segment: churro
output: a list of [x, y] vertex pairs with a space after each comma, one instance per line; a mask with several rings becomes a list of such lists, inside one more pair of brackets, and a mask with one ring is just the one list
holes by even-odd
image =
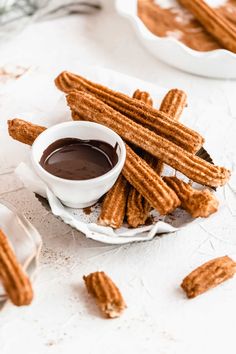
[[16, 257], [11, 247], [7, 238], [1, 229], [0, 232], [0, 278], [7, 294], [10, 299], [15, 306], [20, 306], [29, 305], [33, 298], [33, 292], [32, 287], [30, 281], [28, 277], [23, 270]]
[[175, 209], [181, 204], [175, 192], [170, 188], [166, 184], [158, 174], [141, 158], [126, 144], [126, 161], [122, 172], [125, 177], [132, 186], [139, 191], [139, 192], [149, 203], [153, 208], [158, 210], [161, 215], [165, 215], [169, 213]]
[[[133, 227], [137, 227], [144, 224], [148, 218], [151, 207], [148, 201], [131, 185], [127, 201], [126, 215], [128, 224]], [[133, 98], [140, 100], [145, 103], [149, 105], [153, 105], [152, 99], [149, 93], [138, 90], [136, 90], [133, 95]], [[146, 152], [142, 153], [142, 157], [149, 165], [151, 167], [155, 170], [155, 169], [159, 164], [159, 160], [154, 157]]]
[[233, 277], [235, 273], [236, 269], [236, 264], [229, 256], [223, 256], [225, 257], [220, 257], [207, 262], [193, 271], [186, 277], [184, 279], [181, 285], [186, 294], [188, 298], [193, 298], [205, 292], [210, 289], [215, 287], [225, 281]]
[[185, 92], [181, 90], [177, 89], [170, 89], [163, 99], [159, 110], [165, 113], [171, 118], [174, 120], [179, 120], [182, 113], [187, 104], [187, 96]]
[[80, 76], [67, 72], [63, 72], [56, 78], [55, 82], [58, 88], [64, 92], [69, 93], [72, 91], [81, 91], [90, 94], [130, 119], [155, 130], [158, 134], [170, 140], [189, 152], [194, 153], [198, 151], [203, 144], [204, 140], [201, 135], [180, 123], [176, 121], [175, 122], [166, 114], [142, 102], [132, 98], [122, 93], [114, 91], [108, 88], [90, 81]]
[[[127, 204], [127, 219], [130, 226], [135, 227], [145, 224], [151, 210], [150, 204], [142, 196], [135, 188], [131, 188], [128, 199]], [[160, 110], [166, 113], [173, 119], [179, 119], [180, 116], [183, 110], [186, 105], [186, 101], [187, 97], [185, 92], [177, 89], [173, 89], [168, 92], [165, 96], [163, 100], [161, 105]], [[153, 157], [149, 157], [150, 155], [146, 153], [144, 157], [143, 157], [156, 172], [160, 175], [163, 169], [163, 165], [162, 161]], [[153, 102], [149, 100], [147, 95], [140, 95], [140, 93], [136, 91], [133, 97], [136, 98], [143, 97], [144, 100], [145, 98], [147, 103]]]
[[79, 117], [83, 119], [99, 123], [107, 126], [115, 131], [127, 141], [139, 147], [153, 155], [154, 157], [158, 158], [175, 169], [181, 172], [194, 181], [204, 185], [215, 187], [223, 185], [227, 182], [230, 176], [230, 171], [222, 167], [215, 166], [188, 152], [173, 143], [136, 123], [113, 109], [101, 101], [86, 93], [77, 91], [79, 92], [72, 92], [67, 95], [67, 101], [72, 111], [76, 111], [72, 118], [75, 119], [78, 112]]
[[178, 0], [181, 5], [188, 9], [203, 26], [217, 41], [223, 45], [223, 47], [235, 53], [236, 53], [236, 29], [224, 16], [208, 5], [205, 1], [201, 0]]
[[109, 191], [106, 195], [102, 203], [101, 207], [101, 211], [98, 219], [98, 223], [105, 226], [109, 226], [113, 228], [119, 228], [122, 224], [125, 216], [126, 204], [128, 193], [128, 183], [124, 176], [121, 174], [114, 185]]
[[25, 122], [24, 120], [16, 118], [12, 120], [8, 120], [8, 132], [9, 134], [12, 138], [25, 144], [32, 145], [32, 144], [39, 134], [43, 132], [46, 128], [38, 125], [33, 124], [29, 122]]
[[[126, 209], [126, 205], [127, 199], [130, 193], [129, 188], [135, 195], [139, 195], [141, 199], [145, 199], [130, 185], [130, 189], [127, 182], [124, 176], [120, 175], [115, 184], [106, 195], [103, 202], [101, 206], [101, 211], [98, 219], [98, 223], [105, 226], [110, 226], [114, 228], [119, 228], [122, 224], [124, 220]], [[148, 104], [152, 104], [152, 100], [150, 96], [147, 92], [136, 90], [133, 95], [133, 98], [139, 99]]]
[[181, 202], [181, 206], [195, 218], [200, 217], [207, 217], [212, 214], [218, 210], [219, 203], [214, 194], [207, 189], [199, 190], [194, 189], [190, 184], [188, 184], [174, 176], [172, 177], [164, 177], [164, 181], [168, 184], [171, 189], [173, 189], [178, 196]]
[[145, 91], [142, 91], [138, 89], [133, 93], [133, 98], [138, 100], [146, 104], [151, 106], [153, 105], [153, 101], [149, 93]]
[[142, 195], [142, 194], [133, 187], [131, 191], [129, 193], [127, 201], [127, 209], [126, 214], [128, 225], [135, 228], [137, 227], [145, 224], [149, 216], [150, 212], [152, 208], [150, 204]]
[[111, 278], [107, 276], [104, 272], [95, 272], [83, 277], [87, 290], [96, 300], [97, 304], [101, 311], [106, 317], [111, 318], [115, 318], [120, 316], [127, 306], [123, 298], [121, 293], [118, 288], [111, 279]]

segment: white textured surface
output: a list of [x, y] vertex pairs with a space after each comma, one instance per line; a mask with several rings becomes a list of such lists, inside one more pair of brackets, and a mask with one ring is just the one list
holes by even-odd
[[[30, 192], [22, 188], [21, 184], [10, 172], [27, 154], [28, 148], [10, 140], [6, 133], [6, 120], [20, 112], [22, 117], [46, 124], [53, 123], [44, 115], [45, 93], [50, 104], [50, 85], [45, 85], [45, 90], [37, 93], [37, 81], [31, 91], [38, 96], [29, 100], [27, 107], [21, 107], [22, 98], [27, 97], [28, 93], [19, 91], [17, 97], [10, 94], [18, 83], [10, 82], [0, 89], [0, 145], [0, 190], [1, 198], [10, 202], [25, 214], [40, 231], [44, 241], [40, 273], [35, 285], [35, 300], [31, 307], [18, 309], [9, 304], [0, 315], [0, 334], [1, 354], [94, 353], [127, 353], [184, 354], [235, 353], [236, 299], [236, 278], [194, 300], [187, 301], [179, 288], [182, 278], [197, 265], [219, 255], [229, 254], [236, 260], [236, 205], [232, 190], [236, 190], [236, 177], [232, 178], [231, 187], [226, 187], [220, 194], [221, 199], [230, 198], [229, 206], [222, 207], [222, 216], [218, 219], [217, 214], [199, 225], [193, 225], [186, 230], [147, 242], [123, 246], [107, 246], [85, 238], [55, 218], [45, 210]], [[235, 169], [236, 163], [235, 143], [236, 121], [235, 81], [225, 81], [209, 80], [182, 73], [159, 62], [146, 53], [137, 41], [131, 27], [114, 13], [112, 6], [107, 0], [103, 12], [93, 17], [78, 17], [33, 25], [11, 41], [1, 46], [1, 63], [26, 64], [39, 68], [42, 72], [44, 67], [54, 70], [64, 62], [77, 60], [114, 69], [167, 88], [178, 87], [187, 91], [190, 105], [195, 113], [194, 126], [206, 136], [208, 149], [217, 140], [218, 149], [213, 153], [215, 160]], [[129, 308], [120, 319], [110, 321], [102, 319], [92, 300], [88, 298], [81, 279], [82, 275], [101, 268], [114, 279], [121, 289]], [[215, 104], [210, 112], [205, 108], [207, 103]], [[214, 120], [214, 131], [208, 128]], [[63, 118], [58, 111], [58, 119]]]

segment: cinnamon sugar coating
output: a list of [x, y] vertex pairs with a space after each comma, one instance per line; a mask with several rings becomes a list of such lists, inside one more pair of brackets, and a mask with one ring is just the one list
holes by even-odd
[[106, 87], [96, 83], [94, 83], [78, 75], [67, 72], [63, 72], [55, 79], [56, 86], [61, 90], [67, 93], [74, 91], [82, 91], [95, 97], [123, 115], [140, 124], [144, 125], [157, 132], [161, 136], [165, 137], [189, 152], [194, 153], [198, 151], [205, 141], [202, 136], [196, 132], [180, 123], [177, 121], [174, 122], [168, 115], [142, 102], [117, 91], [114, 91]]
[[74, 110], [73, 119], [77, 119], [76, 114], [80, 120], [80, 118], [106, 125], [115, 131], [128, 142], [134, 144], [158, 158], [175, 169], [181, 172], [194, 181], [204, 185], [215, 187], [223, 185], [227, 182], [230, 176], [230, 171], [222, 167], [215, 166], [184, 150], [170, 141], [158, 135], [146, 128], [124, 116], [93, 96], [83, 92], [77, 92], [72, 92], [67, 95], [67, 102], [73, 112]]
[[4, 287], [5, 291], [12, 303], [17, 306], [21, 306], [28, 305], [32, 302], [33, 296], [33, 292], [30, 280], [23, 270], [17, 259], [15, 254], [7, 238], [1, 229], [0, 232], [0, 278]]
[[188, 298], [193, 298], [199, 295], [229, 279], [233, 277], [235, 273], [236, 269], [236, 264], [229, 256], [223, 256], [225, 257], [220, 257], [212, 260], [204, 264], [193, 271], [186, 277], [184, 279], [181, 285], [186, 294]]
[[107, 276], [104, 272], [95, 272], [83, 277], [87, 290], [96, 300], [98, 306], [103, 314], [108, 318], [112, 318], [119, 317], [125, 309], [127, 307], [121, 293], [118, 288], [111, 279], [111, 278]]
[[213, 37], [225, 48], [232, 52], [236, 53], [236, 27], [229, 21], [220, 13], [216, 10], [210, 6], [203, 0], [178, 0], [180, 4], [188, 9], [194, 16]]
[[190, 184], [188, 184], [174, 176], [172, 177], [164, 177], [164, 181], [175, 191], [181, 201], [181, 205], [186, 211], [190, 213], [193, 218], [202, 217], [208, 217], [214, 213], [218, 210], [219, 203], [215, 195], [207, 189], [199, 190], [194, 189]]

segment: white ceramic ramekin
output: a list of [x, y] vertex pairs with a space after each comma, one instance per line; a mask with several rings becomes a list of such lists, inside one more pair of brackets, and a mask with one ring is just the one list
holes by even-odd
[[[62, 202], [66, 206], [74, 208], [84, 208], [92, 205], [113, 186], [119, 175], [125, 163], [126, 153], [125, 145], [120, 136], [110, 129], [102, 125], [90, 122], [74, 122], [73, 121], [59, 124], [49, 128], [39, 135], [32, 145], [31, 158], [34, 169], [39, 176]], [[59, 139], [66, 138], [66, 137], [77, 138], [85, 140], [90, 139], [100, 140], [108, 143], [113, 146], [118, 145], [117, 151], [118, 157], [118, 162], [109, 172], [99, 177], [91, 179], [78, 181], [60, 178], [49, 173], [41, 166], [39, 162], [44, 151], [50, 144]]]
[[192, 49], [176, 39], [172, 37], [159, 37], [153, 34], [144, 24], [137, 15], [137, 0], [116, 0], [116, 11], [122, 16], [128, 19], [132, 23], [141, 42], [147, 49], [150, 52], [156, 57], [166, 63], [187, 72], [207, 77], [216, 78], [236, 78], [236, 54], [224, 49], [218, 49], [206, 52], [200, 52]]

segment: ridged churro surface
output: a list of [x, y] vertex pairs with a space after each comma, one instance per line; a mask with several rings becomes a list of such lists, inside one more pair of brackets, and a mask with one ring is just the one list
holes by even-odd
[[[169, 165], [175, 169], [181, 172], [194, 181], [204, 185], [215, 187], [223, 185], [227, 182], [230, 176], [230, 171], [229, 171], [223, 167], [214, 166], [198, 157], [189, 153], [178, 146], [151, 131], [132, 121], [94, 97], [86, 93], [77, 91], [79, 92], [73, 92], [67, 95], [67, 101], [72, 111], [75, 111], [83, 119], [103, 124], [114, 130], [127, 141], [138, 146]], [[76, 119], [76, 114], [74, 114], [72, 119]]]
[[[140, 225], [143, 225], [149, 216], [151, 208], [150, 204], [142, 197], [138, 191], [132, 188], [129, 193], [127, 205], [127, 218], [128, 222], [132, 227], [136, 227]], [[187, 95], [182, 91], [177, 89], [173, 89], [168, 92], [165, 96], [161, 104], [160, 110], [166, 113], [173, 119], [179, 119], [180, 116], [183, 110], [186, 105]], [[160, 176], [164, 165], [162, 161], [153, 157], [150, 160], [150, 155], [146, 153], [144, 159]], [[136, 91], [133, 97], [136, 98], [146, 100], [146, 104], [153, 101], [148, 100], [148, 95], [142, 95]]]
[[[127, 218], [128, 224], [133, 227], [137, 227], [144, 224], [149, 216], [150, 210], [151, 210], [151, 206], [147, 200], [132, 186], [131, 186], [128, 197], [127, 202], [126, 214]], [[133, 98], [137, 99], [148, 105], [153, 105], [153, 101], [149, 93], [144, 91], [136, 90], [133, 95]], [[149, 165], [151, 167], [155, 170], [155, 169], [159, 164], [159, 160], [154, 157], [146, 152], [142, 153], [142, 157]]]
[[181, 90], [177, 89], [170, 89], [163, 99], [159, 110], [165, 113], [171, 118], [178, 121], [179, 120], [182, 113], [187, 104], [187, 96], [185, 92]]
[[173, 189], [178, 196], [181, 202], [181, 206], [195, 218], [200, 217], [207, 217], [214, 213], [218, 210], [219, 203], [215, 195], [207, 189], [201, 190], [196, 190], [190, 185], [181, 180], [174, 176], [172, 177], [164, 177], [164, 181]]
[[170, 189], [158, 174], [126, 144], [126, 150], [127, 156], [125, 164], [122, 172], [125, 177], [134, 188], [138, 190], [141, 195], [147, 200], [152, 207], [158, 210], [161, 215], [165, 215], [169, 213], [173, 210], [180, 205], [180, 201], [174, 191]]
[[56, 78], [55, 83], [59, 89], [67, 93], [75, 90], [89, 93], [109, 106], [118, 111], [132, 120], [136, 121], [141, 124], [146, 125], [155, 130], [160, 135], [172, 141], [186, 150], [193, 153], [198, 151], [203, 144], [204, 140], [201, 135], [178, 122], [174, 122], [168, 115], [140, 101], [134, 99], [126, 95], [90, 81], [78, 75], [67, 72], [63, 72]]
[[138, 100], [146, 104], [151, 106], [153, 105], [153, 101], [149, 93], [145, 91], [142, 91], [138, 89], [133, 93], [133, 98]]
[[188, 298], [193, 298], [201, 294], [227, 280], [233, 277], [235, 273], [236, 269], [236, 264], [229, 256], [223, 256], [225, 257], [220, 257], [212, 260], [204, 264], [196, 269], [192, 272], [186, 277], [184, 279], [181, 285], [186, 294]]
[[121, 174], [114, 185], [109, 191], [106, 195], [101, 206], [101, 211], [98, 219], [98, 223], [105, 226], [109, 226], [113, 228], [118, 228], [122, 225], [125, 215], [126, 207], [126, 203], [128, 195], [128, 187], [129, 189], [128, 183], [124, 176]]
[[7, 238], [1, 229], [0, 231], [0, 278], [4, 287], [5, 291], [9, 298], [15, 306], [20, 306], [29, 305], [33, 298], [33, 292], [30, 280], [23, 270], [16, 257], [11, 247]]
[[[139, 195], [139, 192], [137, 191], [131, 186], [128, 189], [128, 184], [124, 176], [120, 175], [114, 186], [110, 190], [105, 197], [101, 207], [101, 211], [100, 215], [98, 219], [98, 223], [102, 225], [109, 226], [115, 228], [119, 228], [122, 224], [124, 220], [126, 209], [126, 204], [128, 197], [130, 193], [129, 190], [134, 193]], [[132, 97], [141, 100], [145, 103], [152, 104], [152, 100], [150, 96], [147, 92], [136, 90]], [[145, 200], [141, 195], [139, 196]]]
[[118, 288], [111, 279], [111, 278], [107, 276], [104, 272], [95, 272], [83, 277], [87, 290], [96, 300], [97, 304], [101, 311], [106, 317], [111, 318], [119, 317], [125, 309], [127, 307], [125, 302]]
[[14, 139], [19, 141], [25, 144], [32, 145], [34, 141], [40, 133], [41, 133], [47, 128], [37, 125], [33, 124], [29, 122], [24, 121], [24, 120], [16, 118], [12, 120], [8, 120], [8, 132], [10, 136]]

